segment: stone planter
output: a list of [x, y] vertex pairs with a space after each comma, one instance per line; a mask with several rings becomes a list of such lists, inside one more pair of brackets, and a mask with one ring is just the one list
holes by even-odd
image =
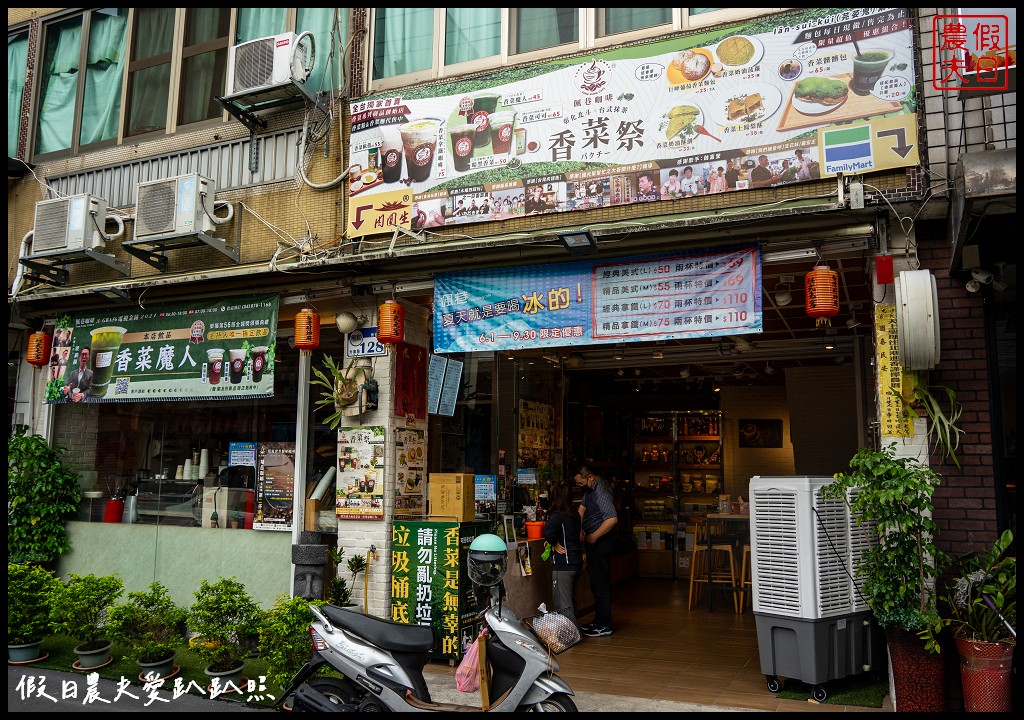
[[964, 708], [965, 712], [1008, 712], [1012, 709], [1013, 645], [1000, 642], [985, 642], [956, 637], [955, 640], [960, 659], [960, 669], [963, 692]]
[[44, 659], [47, 654], [41, 651], [42, 640], [31, 643], [14, 645], [8, 644], [9, 658], [9, 663], [14, 664], [26, 664]]
[[247, 681], [243, 675], [244, 667], [244, 663], [236, 668], [231, 670], [220, 672], [211, 671], [210, 665], [203, 670], [211, 681], [211, 691], [215, 682], [219, 693], [239, 691], [240, 692], [245, 690]]
[[76, 670], [87, 670], [102, 667], [113, 661], [112, 655], [109, 653], [112, 643], [108, 643], [104, 646], [97, 649], [86, 649], [82, 644], [73, 649], [79, 659], [71, 666]]
[[140, 679], [147, 680], [156, 680], [166, 678], [174, 674], [175, 670], [174, 661], [177, 654], [171, 654], [168, 658], [155, 662], [149, 662], [145, 663], [140, 660], [136, 660], [140, 670]]

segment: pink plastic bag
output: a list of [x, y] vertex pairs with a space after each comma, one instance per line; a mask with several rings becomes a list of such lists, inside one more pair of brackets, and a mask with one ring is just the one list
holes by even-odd
[[479, 638], [467, 646], [465, 654], [458, 667], [456, 673], [456, 679], [457, 689], [461, 692], [476, 692], [479, 688], [479, 653], [478, 648]]

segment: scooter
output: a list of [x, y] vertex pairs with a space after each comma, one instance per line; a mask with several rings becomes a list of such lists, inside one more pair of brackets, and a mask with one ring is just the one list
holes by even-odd
[[[422, 674], [435, 639], [431, 627], [396, 623], [331, 605], [309, 606], [315, 618], [309, 629], [314, 644], [312, 657], [297, 673], [282, 694], [278, 706], [291, 697], [293, 711], [320, 712], [385, 712], [389, 711], [426, 712], [480, 711], [479, 707], [433, 702]], [[469, 573], [475, 584], [488, 590], [489, 602], [482, 615], [487, 631], [485, 656], [493, 674], [488, 687], [488, 712], [577, 712], [569, 685], [557, 675], [559, 666], [542, 643], [512, 610], [502, 605], [503, 579], [507, 564], [505, 542], [495, 535], [479, 535], [471, 544], [468, 557]], [[326, 665], [343, 677], [325, 677], [317, 672]]]

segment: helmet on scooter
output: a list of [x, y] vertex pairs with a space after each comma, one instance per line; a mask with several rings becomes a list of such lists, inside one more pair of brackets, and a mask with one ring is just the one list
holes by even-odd
[[500, 583], [506, 571], [507, 565], [506, 543], [499, 537], [493, 534], [484, 534], [475, 538], [470, 546], [467, 564], [469, 577], [477, 585], [483, 587], [491, 587]]

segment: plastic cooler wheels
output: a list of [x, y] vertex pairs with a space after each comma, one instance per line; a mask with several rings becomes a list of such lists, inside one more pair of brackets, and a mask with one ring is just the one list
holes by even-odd
[[766, 676], [767, 686], [768, 690], [773, 693], [778, 693], [782, 689], [782, 685], [778, 678], [774, 676]]
[[812, 690], [812, 698], [818, 702], [823, 702], [827, 699], [828, 695], [826, 688], [823, 686], [815, 686]]

